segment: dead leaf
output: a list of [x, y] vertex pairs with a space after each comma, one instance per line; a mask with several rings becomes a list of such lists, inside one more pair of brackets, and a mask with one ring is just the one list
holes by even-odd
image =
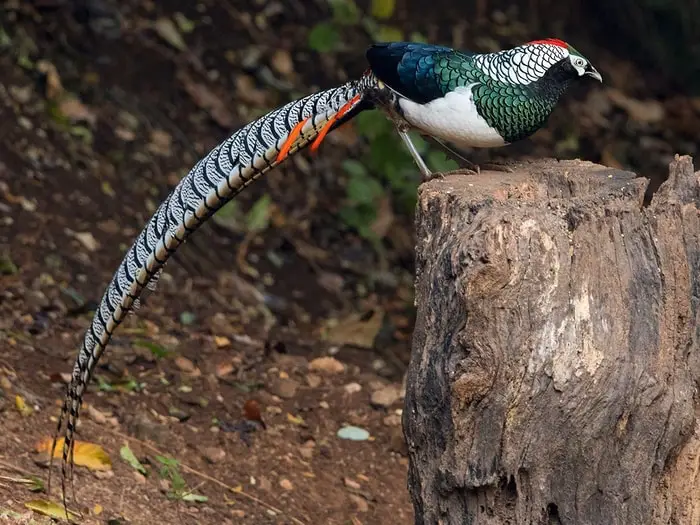
[[72, 95], [68, 95], [60, 100], [57, 105], [57, 108], [59, 112], [73, 123], [84, 122], [92, 126], [94, 126], [97, 120], [95, 113], [78, 99]]
[[[103, 448], [99, 445], [92, 443], [80, 441], [74, 441], [73, 459], [76, 466], [83, 466], [94, 471], [104, 471], [111, 470], [112, 466], [110, 457]], [[53, 441], [49, 436], [36, 445], [36, 451], [40, 453], [46, 453], [47, 458], [50, 454]], [[53, 455], [54, 458], [61, 458], [64, 441], [64, 437], [57, 440]]]
[[74, 520], [79, 517], [79, 515], [70, 511], [66, 512], [63, 506], [47, 500], [36, 499], [24, 503], [25, 507], [29, 509], [52, 518], [62, 520]]
[[382, 325], [384, 317], [384, 312], [376, 309], [367, 320], [366, 315], [354, 313], [344, 319], [338, 320], [336, 325], [327, 329], [324, 338], [327, 342], [339, 345], [349, 345], [367, 348], [372, 348], [374, 345], [374, 341]]
[[626, 111], [632, 120], [643, 123], [657, 123], [661, 121], [665, 118], [665, 108], [661, 103], [655, 100], [639, 100], [628, 96], [619, 90], [611, 88], [606, 91], [611, 101], [617, 106]]
[[150, 152], [156, 155], [167, 157], [171, 156], [172, 150], [171, 151], [172, 143], [172, 136], [163, 130], [159, 129], [155, 129], [151, 132], [149, 143], [147, 147]]
[[259, 403], [253, 399], [249, 399], [244, 405], [243, 410], [244, 416], [247, 420], [263, 422], [261, 414]]
[[50, 62], [46, 60], [41, 60], [37, 62], [36, 67], [37, 71], [45, 75], [46, 83], [46, 90], [45, 95], [48, 100], [55, 100], [64, 93], [64, 89], [56, 67]]
[[179, 51], [187, 51], [187, 45], [181, 35], [175, 23], [171, 19], [163, 17], [158, 19], [154, 24], [154, 28], [157, 34], [166, 42]]
[[27, 417], [33, 413], [33, 409], [29, 406], [26, 403], [22, 396], [16, 394], [15, 399], [15, 405], [18, 411], [23, 417]]
[[216, 123], [224, 128], [229, 129], [233, 127], [235, 122], [233, 114], [229, 111], [227, 102], [225, 102], [205, 85], [196, 81], [184, 71], [180, 71], [177, 75], [178, 80], [181, 82], [185, 90], [197, 106], [208, 113], [209, 115]]
[[285, 77], [291, 77], [294, 72], [294, 64], [290, 53], [286, 50], [282, 49], [278, 49], [273, 55], [270, 60], [271, 67], [279, 74]]
[[391, 200], [387, 195], [381, 198], [378, 206], [376, 218], [370, 227], [371, 231], [380, 238], [384, 238], [394, 222], [394, 217]]
[[82, 244], [88, 251], [93, 252], [99, 250], [100, 245], [96, 238], [95, 238], [91, 232], [72, 232], [72, 236]]
[[224, 336], [214, 336], [214, 341], [217, 348], [223, 348], [230, 345], [231, 342], [230, 339]]
[[256, 107], [265, 107], [267, 97], [266, 92], [256, 87], [255, 80], [251, 76], [244, 74], [238, 74], [235, 78], [236, 92], [236, 96], [242, 101]]

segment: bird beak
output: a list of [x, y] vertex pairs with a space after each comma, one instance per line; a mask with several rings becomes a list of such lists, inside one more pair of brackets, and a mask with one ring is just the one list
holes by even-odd
[[592, 77], [596, 79], [600, 82], [602, 82], [602, 77], [600, 73], [593, 67], [589, 65], [587, 70], [586, 70], [584, 74], [588, 76]]

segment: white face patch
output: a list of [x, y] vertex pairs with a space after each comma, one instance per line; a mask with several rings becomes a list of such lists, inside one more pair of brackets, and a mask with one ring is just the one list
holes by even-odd
[[572, 57], [567, 48], [553, 44], [544, 43], [526, 44], [510, 49], [495, 53], [486, 54], [475, 56], [474, 63], [495, 80], [506, 83], [526, 85], [535, 82], [544, 76], [548, 69], [555, 64], [565, 58]]
[[587, 69], [588, 64], [587, 60], [577, 55], [571, 54], [569, 58], [572, 65], [579, 75], [579, 76], [583, 76], [586, 72], [586, 67]]

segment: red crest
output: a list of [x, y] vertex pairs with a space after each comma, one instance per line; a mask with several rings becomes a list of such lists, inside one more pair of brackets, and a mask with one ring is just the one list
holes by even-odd
[[556, 46], [564, 48], [568, 48], [568, 44], [565, 42], [559, 39], [551, 38], [546, 38], [548, 39], [535, 40], [527, 43], [530, 44], [547, 44]]

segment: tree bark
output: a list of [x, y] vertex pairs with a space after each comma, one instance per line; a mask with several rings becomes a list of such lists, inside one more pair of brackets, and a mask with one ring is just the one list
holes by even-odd
[[700, 187], [690, 157], [677, 157], [670, 167], [670, 176], [648, 204], [643, 203], [647, 180], [630, 173], [580, 161], [544, 161], [517, 165], [513, 173], [450, 174], [421, 186], [417, 214], [416, 302], [417, 314], [404, 415], [404, 430], [409, 451], [409, 486], [418, 524], [544, 524], [583, 525], [700, 524], [700, 426], [696, 419], [700, 373], [698, 306], [700, 299]]

